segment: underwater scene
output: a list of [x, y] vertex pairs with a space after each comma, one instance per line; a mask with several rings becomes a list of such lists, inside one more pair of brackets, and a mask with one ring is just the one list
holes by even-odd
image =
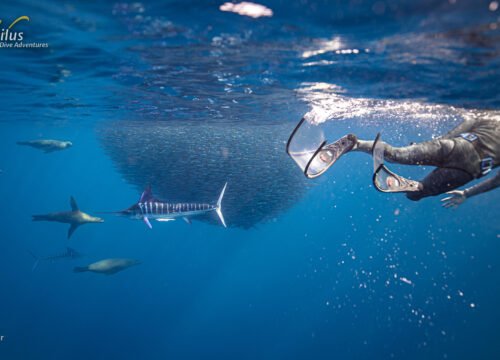
[[497, 0], [264, 0], [227, 2], [223, 0], [65, 1], [3, 0], [0, 9], [0, 359], [308, 359], [500, 359], [500, 345], [500, 159], [500, 6]]

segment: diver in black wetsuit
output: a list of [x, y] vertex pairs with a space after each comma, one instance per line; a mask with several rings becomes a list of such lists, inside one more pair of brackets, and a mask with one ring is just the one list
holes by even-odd
[[[423, 198], [449, 192], [450, 196], [442, 200], [445, 207], [455, 207], [459, 205], [467, 198], [493, 189], [500, 186], [500, 171], [496, 173], [494, 177], [480, 183], [464, 191], [451, 191], [457, 188], [486, 175], [500, 164], [500, 119], [496, 118], [467, 119], [445, 135], [433, 140], [404, 147], [394, 147], [382, 142], [384, 158], [393, 163], [412, 165], [428, 165], [437, 167], [417, 185], [415, 190], [406, 192], [407, 198], [417, 201]], [[348, 135], [352, 141], [351, 150], [372, 153], [374, 141], [359, 140], [353, 135]], [[326, 151], [330, 145], [326, 145]]]

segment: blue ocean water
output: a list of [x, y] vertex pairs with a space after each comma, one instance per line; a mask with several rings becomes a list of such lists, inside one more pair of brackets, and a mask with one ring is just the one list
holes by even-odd
[[[23, 0], [0, 4], [2, 27], [24, 14], [31, 19], [15, 25], [28, 42], [48, 43], [48, 48], [0, 48], [0, 161], [1, 217], [0, 266], [0, 359], [423, 359], [494, 359], [499, 357], [499, 209], [500, 193], [495, 191], [470, 199], [455, 211], [442, 208], [438, 197], [410, 203], [403, 195], [377, 193], [371, 184], [371, 157], [358, 153], [346, 155], [321, 178], [308, 182], [285, 152], [285, 140], [304, 113], [328, 113], [327, 127], [333, 138], [348, 131], [370, 139], [381, 129], [385, 140], [400, 146], [440, 135], [468, 116], [496, 115], [500, 106], [499, 85], [500, 15], [496, 1], [298, 1], [268, 0], [261, 2], [273, 11], [273, 16], [254, 19], [218, 10], [223, 1], [63, 2]], [[225, 180], [229, 185], [223, 208], [229, 227], [221, 227], [216, 218], [153, 224], [152, 231], [142, 223], [104, 214], [105, 223], [84, 225], [67, 241], [67, 224], [31, 221], [31, 215], [68, 210], [71, 195], [87, 213], [120, 210], [136, 202], [147, 183], [162, 199], [175, 201], [215, 201]], [[143, 263], [112, 276], [73, 272], [73, 268], [107, 258], [136, 258]], [[47, 154], [15, 142], [43, 138], [71, 140], [71, 149]], [[86, 256], [73, 260], [41, 261], [34, 272], [32, 252], [42, 257], [61, 253], [68, 245]], [[400, 167], [396, 170], [418, 179], [431, 169]]]

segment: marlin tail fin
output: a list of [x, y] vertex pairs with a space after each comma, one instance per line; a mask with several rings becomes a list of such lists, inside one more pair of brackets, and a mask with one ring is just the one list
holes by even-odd
[[40, 258], [32, 252], [29, 250], [27, 250], [32, 256], [35, 260], [35, 261], [32, 267], [32, 271], [34, 271], [38, 265], [40, 261]]
[[221, 222], [224, 227], [227, 227], [223, 216], [222, 209], [221, 204], [222, 206], [222, 200], [227, 186], [227, 182], [226, 182], [220, 194], [216, 205], [216, 210], [215, 208], [217, 215], [218, 215]]

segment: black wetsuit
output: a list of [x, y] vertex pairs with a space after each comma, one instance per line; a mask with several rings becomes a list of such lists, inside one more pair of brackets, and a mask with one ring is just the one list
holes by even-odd
[[[404, 147], [393, 147], [387, 144], [384, 151], [384, 156], [388, 161], [401, 164], [437, 166], [438, 167], [421, 181], [422, 187], [419, 191], [407, 193], [407, 197], [412, 200], [418, 200], [424, 197], [438, 195], [457, 188], [473, 180], [484, 176], [488, 170], [497, 167], [500, 161], [500, 120], [491, 118], [483, 118], [479, 119], [468, 119], [442, 137], [433, 140]], [[366, 151], [365, 147], [371, 142], [363, 142], [365, 146], [360, 146], [359, 150]]]

